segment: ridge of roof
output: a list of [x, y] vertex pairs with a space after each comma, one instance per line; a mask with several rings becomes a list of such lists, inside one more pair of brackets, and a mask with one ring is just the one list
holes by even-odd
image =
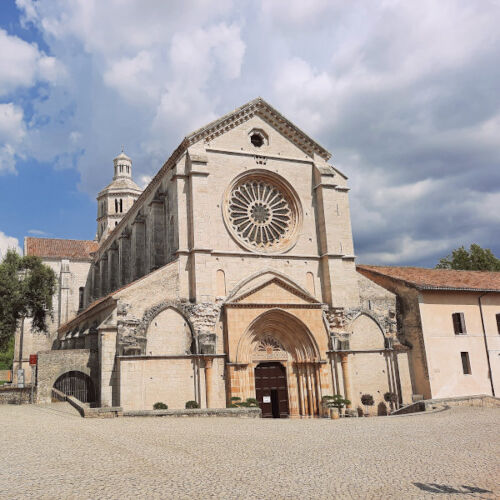
[[500, 292], [500, 272], [490, 271], [474, 271], [443, 269], [437, 269], [423, 268], [411, 266], [385, 266], [357, 265], [356, 269], [364, 275], [363, 271], [404, 283], [408, 286], [414, 288], [421, 290], [445, 290], [468, 291]]

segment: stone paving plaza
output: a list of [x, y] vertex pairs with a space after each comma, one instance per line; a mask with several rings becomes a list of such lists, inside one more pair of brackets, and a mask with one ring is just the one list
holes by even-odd
[[377, 498], [499, 498], [500, 444], [498, 429], [500, 410], [484, 408], [457, 408], [437, 413], [405, 416], [331, 420], [281, 420], [214, 418], [160, 418], [82, 419], [65, 403], [43, 406], [0, 406], [0, 423], [2, 431], [0, 473], [0, 499], [29, 498], [118, 498]]

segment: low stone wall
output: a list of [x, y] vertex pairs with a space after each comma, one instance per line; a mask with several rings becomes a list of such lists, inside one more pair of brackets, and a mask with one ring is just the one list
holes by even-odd
[[54, 388], [52, 390], [52, 398], [61, 401], [66, 401], [78, 411], [83, 418], [112, 418], [120, 416], [123, 416], [123, 409], [120, 407], [112, 407], [92, 408], [87, 404], [82, 402], [73, 396], [69, 396]]
[[193, 409], [157, 410], [147, 410], [125, 411], [123, 412], [123, 416], [136, 417], [146, 417], [150, 416], [157, 417], [225, 417], [248, 418], [261, 418], [261, 412], [260, 408], [228, 408], [214, 409], [210, 408], [208, 409]]
[[435, 410], [458, 406], [487, 407], [500, 407], [500, 398], [487, 395], [475, 395], [473, 396], [464, 396], [448, 398], [439, 398], [419, 401], [402, 408], [392, 413], [392, 415], [400, 415]]
[[31, 387], [27, 387], [21, 388], [9, 386], [0, 386], [0, 404], [25, 404], [30, 403], [31, 393]]
[[492, 407], [500, 407], [500, 398], [487, 395], [477, 395], [473, 396], [468, 396], [426, 400], [422, 401], [425, 405], [425, 411], [436, 409], [437, 407], [445, 405], [449, 407], [462, 406]]

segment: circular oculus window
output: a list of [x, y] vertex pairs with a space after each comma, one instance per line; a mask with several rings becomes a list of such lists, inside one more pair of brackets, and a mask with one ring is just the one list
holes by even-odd
[[228, 189], [224, 206], [224, 218], [231, 233], [246, 248], [255, 251], [269, 253], [286, 251], [295, 243], [301, 216], [300, 206], [297, 196], [291, 187], [282, 179], [268, 172], [253, 172], [245, 175], [236, 180]]

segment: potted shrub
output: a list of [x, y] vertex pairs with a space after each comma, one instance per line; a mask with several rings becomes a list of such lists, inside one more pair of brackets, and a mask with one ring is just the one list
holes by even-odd
[[239, 405], [241, 401], [241, 398], [239, 397], [231, 397], [230, 399], [230, 403], [226, 406], [229, 408], [237, 408]]
[[386, 392], [384, 395], [384, 400], [390, 404], [391, 412], [391, 414], [394, 410], [396, 403], [397, 405], [398, 399], [397, 394], [393, 392]]
[[365, 407], [365, 416], [369, 416], [369, 412], [368, 407], [373, 406], [374, 404], [374, 399], [372, 395], [368, 394], [363, 394], [361, 397], [361, 402]]
[[156, 410], [164, 410], [168, 409], [168, 405], [162, 402], [157, 402], [153, 405], [153, 409]]
[[254, 398], [247, 398], [246, 401], [248, 407], [258, 407], [258, 401]]
[[186, 402], [185, 407], [187, 409], [198, 409], [200, 406], [197, 401], [191, 400]]
[[336, 394], [332, 396], [324, 396], [322, 399], [322, 405], [330, 410], [330, 418], [334, 419], [338, 419], [341, 415], [341, 411], [346, 405], [350, 404], [350, 401], [344, 398], [340, 394]]

